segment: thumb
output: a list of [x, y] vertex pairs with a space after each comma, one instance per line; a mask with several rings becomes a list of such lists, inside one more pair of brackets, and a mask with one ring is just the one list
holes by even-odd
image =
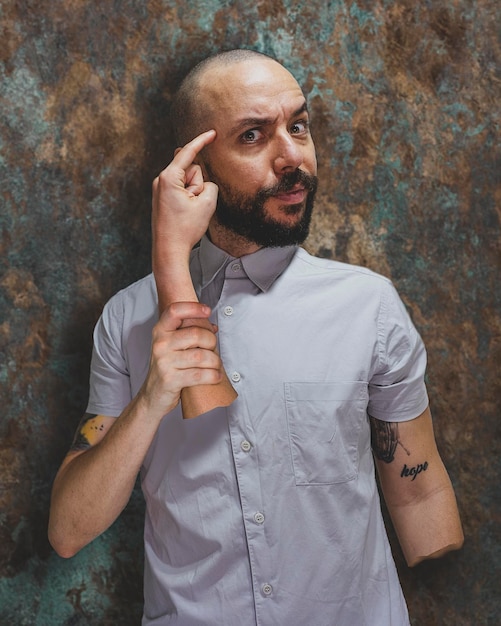
[[217, 200], [218, 194], [218, 186], [214, 183], [210, 181], [206, 181], [204, 184], [203, 194], [210, 203], [211, 201], [215, 204]]

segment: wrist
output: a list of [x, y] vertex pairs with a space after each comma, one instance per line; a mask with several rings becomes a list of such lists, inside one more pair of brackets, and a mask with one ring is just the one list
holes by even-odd
[[164, 396], [160, 399], [148, 389], [147, 380], [134, 399], [133, 403], [136, 414], [141, 416], [143, 423], [148, 422], [156, 429], [164, 416], [177, 406], [180, 398], [173, 395], [168, 399]]
[[198, 301], [192, 281], [188, 262], [182, 264], [178, 258], [173, 262], [162, 262], [154, 261], [152, 267], [158, 295], [159, 299], [159, 304], [161, 311], [174, 302], [194, 302]]
[[158, 274], [154, 272], [154, 276], [157, 290], [160, 313], [162, 313], [167, 307], [176, 302], [199, 302], [189, 274], [187, 276], [178, 274], [174, 275], [166, 273]]
[[179, 234], [173, 236], [173, 230], [176, 231], [176, 226], [172, 224], [167, 228], [162, 229], [158, 227], [153, 227], [152, 238], [152, 250], [153, 258], [158, 260], [160, 264], [171, 263], [188, 262], [193, 247], [188, 238]]

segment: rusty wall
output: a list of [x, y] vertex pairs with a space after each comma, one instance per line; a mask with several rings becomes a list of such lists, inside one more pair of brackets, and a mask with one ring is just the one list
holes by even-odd
[[0, 624], [27, 625], [137, 624], [141, 610], [142, 500], [136, 493], [123, 516], [107, 533], [67, 562], [53, 554], [45, 536], [51, 483], [85, 405], [92, 328], [104, 302], [114, 291], [149, 271], [149, 209], [151, 180], [169, 160], [173, 147], [168, 127], [168, 102], [177, 79], [195, 61], [220, 48], [251, 47], [274, 55], [296, 74], [310, 99], [322, 181], [309, 249], [318, 254], [368, 266], [393, 278], [426, 342], [429, 353], [428, 381], [438, 443], [456, 488], [467, 537], [463, 551], [408, 571], [395, 542], [394, 548], [414, 626], [498, 624], [500, 609], [500, 458], [499, 427], [501, 343], [500, 246], [500, 10], [498, 0], [398, 0], [220, 1], [126, 0], [119, 2], [4, 0], [0, 3], [0, 221], [2, 233], [0, 263]]

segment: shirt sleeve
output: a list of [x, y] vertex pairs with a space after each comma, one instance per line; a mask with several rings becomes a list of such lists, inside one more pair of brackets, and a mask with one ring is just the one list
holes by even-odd
[[378, 354], [377, 365], [369, 383], [369, 395], [368, 414], [380, 420], [395, 422], [411, 420], [420, 415], [428, 407], [428, 397], [424, 380], [427, 359], [424, 344], [393, 285], [388, 283], [382, 294], [380, 313], [378, 324]]
[[124, 313], [122, 300], [119, 293], [107, 303], [99, 320], [94, 330], [94, 343], [91, 363], [89, 401], [87, 408], [87, 412], [116, 418], [131, 401], [130, 379], [122, 344], [122, 334]]

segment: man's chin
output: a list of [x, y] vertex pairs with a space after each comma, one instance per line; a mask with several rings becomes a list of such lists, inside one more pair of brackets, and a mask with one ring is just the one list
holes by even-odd
[[[268, 219], [289, 224], [291, 222], [296, 223], [304, 214], [306, 204], [304, 201], [296, 204], [280, 204], [274, 209], [270, 210], [271, 208], [266, 211]], [[284, 217], [297, 218], [292, 220], [280, 219]]]

